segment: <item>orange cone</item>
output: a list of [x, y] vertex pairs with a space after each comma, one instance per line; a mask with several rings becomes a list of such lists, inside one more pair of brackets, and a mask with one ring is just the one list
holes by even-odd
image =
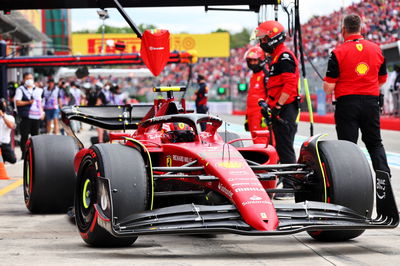
[[0, 149], [0, 180], [3, 179], [1, 180], [6, 180], [11, 179], [8, 176], [3, 159], [1, 151], [1, 147]]

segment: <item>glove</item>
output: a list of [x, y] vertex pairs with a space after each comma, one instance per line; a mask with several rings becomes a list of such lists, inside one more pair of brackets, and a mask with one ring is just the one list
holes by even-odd
[[265, 117], [262, 117], [261, 122], [260, 124], [261, 128], [265, 128], [269, 125], [267, 124], [268, 122]]
[[271, 110], [271, 114], [273, 118], [278, 118], [281, 111], [281, 109], [277, 109], [276, 107]]

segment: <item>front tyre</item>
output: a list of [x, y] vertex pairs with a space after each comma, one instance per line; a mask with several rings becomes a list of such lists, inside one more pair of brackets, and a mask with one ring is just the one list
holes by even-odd
[[137, 237], [116, 237], [97, 223], [97, 218], [99, 214], [95, 206], [100, 206], [100, 199], [97, 198], [99, 187], [97, 180], [100, 176], [110, 180], [111, 189], [117, 192], [112, 194], [113, 211], [118, 220], [122, 220], [128, 215], [149, 209], [150, 190], [151, 184], [147, 174], [146, 165], [140, 152], [133, 148], [118, 144], [96, 144], [90, 148], [90, 150], [84, 157], [81, 162], [77, 180], [75, 203], [76, 224], [84, 241], [89, 245], [103, 247], [117, 247], [130, 246], [136, 241]]
[[[374, 197], [374, 190], [373, 179], [369, 164], [364, 155], [357, 145], [348, 141], [336, 140], [330, 141], [322, 141], [318, 142], [318, 148], [321, 161], [321, 166], [325, 174], [325, 178], [322, 176], [316, 176], [312, 187], [305, 188], [312, 192], [305, 194], [296, 194], [296, 202], [307, 200], [319, 201], [341, 205], [349, 208], [366, 217], [371, 217], [372, 213]], [[343, 241], [355, 238], [362, 234], [366, 230], [337, 230], [333, 231], [323, 230], [321, 231], [308, 231], [309, 235], [315, 239], [321, 241]], [[314, 157], [309, 161], [304, 162], [310, 165], [319, 166], [318, 158]]]

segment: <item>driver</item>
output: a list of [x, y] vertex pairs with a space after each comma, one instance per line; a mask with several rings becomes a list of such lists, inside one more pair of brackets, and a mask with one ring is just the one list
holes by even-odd
[[174, 143], [189, 142], [193, 142], [195, 139], [195, 135], [193, 130], [191, 127], [184, 123], [164, 123], [162, 126], [162, 130], [161, 141], [164, 143]]

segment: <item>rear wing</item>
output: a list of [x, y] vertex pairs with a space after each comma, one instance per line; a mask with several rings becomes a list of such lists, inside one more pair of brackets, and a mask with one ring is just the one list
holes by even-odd
[[96, 106], [91, 107], [83, 106], [66, 106], [62, 108], [62, 120], [65, 125], [70, 125], [70, 120], [75, 120], [105, 129], [111, 130], [138, 129], [138, 123], [152, 110], [153, 104], [130, 104], [132, 105]]

